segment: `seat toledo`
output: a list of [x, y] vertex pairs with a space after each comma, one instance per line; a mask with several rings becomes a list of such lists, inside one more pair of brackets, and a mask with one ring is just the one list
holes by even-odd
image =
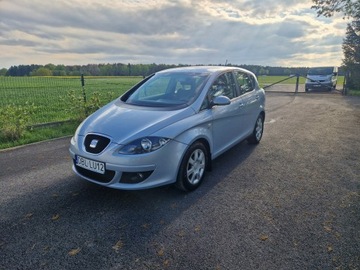
[[171, 68], [158, 72], [146, 78], [115, 100], [106, 105], [91, 115], [80, 124], [71, 140], [70, 153], [73, 159], [73, 169], [76, 174], [93, 183], [117, 189], [132, 190], [150, 188], [174, 183], [181, 190], [190, 191], [196, 189], [201, 183], [207, 170], [211, 169], [211, 161], [227, 150], [245, 139], [250, 143], [255, 144], [259, 143], [263, 134], [265, 115], [265, 92], [259, 85], [254, 74], [244, 69], [225, 66]]

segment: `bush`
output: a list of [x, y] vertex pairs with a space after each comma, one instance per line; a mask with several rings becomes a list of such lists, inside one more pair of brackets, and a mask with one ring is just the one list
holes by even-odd
[[28, 102], [24, 105], [14, 105], [16, 104], [7, 105], [0, 109], [0, 140], [9, 141], [15, 141], [21, 138], [26, 130], [31, 118], [31, 115], [35, 113], [36, 108], [34, 104], [29, 104]]
[[86, 118], [86, 117], [100, 108], [106, 103], [113, 99], [115, 95], [113, 92], [107, 92], [104, 98], [99, 92], [94, 92], [89, 99], [84, 98], [84, 95], [76, 94], [75, 90], [71, 90], [67, 92], [67, 96], [61, 100], [69, 105], [67, 110], [70, 114], [73, 121], [74, 120], [80, 122]]

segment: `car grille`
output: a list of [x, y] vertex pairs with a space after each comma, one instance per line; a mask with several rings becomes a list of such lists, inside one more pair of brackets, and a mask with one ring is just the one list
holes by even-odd
[[102, 136], [93, 134], [88, 134], [90, 135], [87, 135], [84, 142], [86, 151], [93, 154], [97, 154], [101, 152], [107, 147], [110, 142], [110, 139]]
[[97, 173], [83, 168], [76, 165], [75, 160], [74, 162], [75, 168], [77, 172], [83, 176], [102, 183], [106, 183], [111, 181], [115, 175], [115, 171], [109, 170], [105, 170], [105, 173], [103, 174]]

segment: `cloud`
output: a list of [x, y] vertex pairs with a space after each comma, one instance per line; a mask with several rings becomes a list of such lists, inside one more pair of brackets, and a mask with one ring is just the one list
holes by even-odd
[[236, 64], [246, 64], [310, 66], [319, 64], [340, 65], [342, 56], [341, 45], [347, 23], [337, 17], [329, 19], [316, 17], [316, 13], [310, 9], [313, 1], [278, 0], [280, 1], [264, 0], [253, 1], [247, 0], [233, 0], [229, 1], [211, 0], [187, 0], [183, 1], [169, 0], [126, 0], [122, 1], [110, 0], [60, 0], [56, 1], [2, 0], [0, 4], [0, 49], [3, 53], [0, 57], [0, 65], [6, 67], [22, 64], [80, 64], [110, 62], [118, 62], [186, 64], [218, 64], [227, 61]]

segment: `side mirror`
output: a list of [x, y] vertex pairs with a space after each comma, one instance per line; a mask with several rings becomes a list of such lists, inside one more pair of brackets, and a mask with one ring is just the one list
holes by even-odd
[[211, 103], [211, 107], [216, 106], [214, 105], [222, 106], [229, 105], [231, 102], [229, 98], [225, 96], [218, 96], [216, 97], [215, 97]]

